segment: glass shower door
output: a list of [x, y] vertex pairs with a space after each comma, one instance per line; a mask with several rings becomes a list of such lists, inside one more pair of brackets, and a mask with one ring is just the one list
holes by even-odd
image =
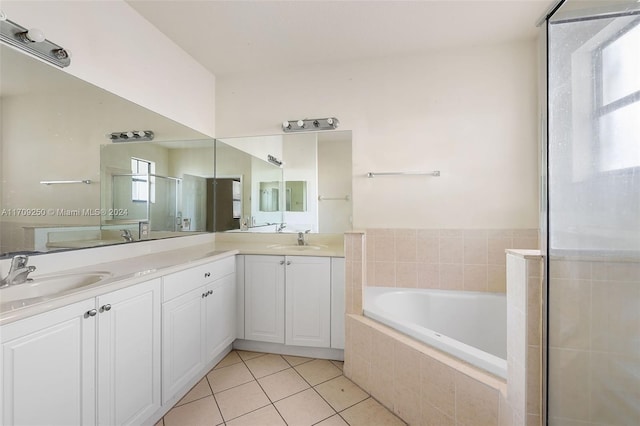
[[585, 9], [595, 3], [568, 1], [548, 20], [548, 177], [547, 374], [547, 418], [550, 425], [640, 425], [640, 2], [607, 3], [606, 9]]

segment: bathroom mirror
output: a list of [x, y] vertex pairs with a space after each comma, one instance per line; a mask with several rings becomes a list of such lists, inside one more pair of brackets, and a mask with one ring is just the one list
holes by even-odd
[[[125, 209], [132, 206], [105, 203], [101, 198], [101, 185], [105, 180], [100, 164], [100, 145], [117, 146], [106, 138], [108, 133], [133, 130], [152, 130], [155, 134], [153, 145], [159, 150], [173, 151], [173, 148], [162, 148], [162, 144], [177, 141], [183, 145], [193, 140], [208, 144], [211, 154], [208, 158], [198, 156], [190, 157], [189, 149], [175, 149], [189, 158], [188, 162], [196, 164], [196, 160], [208, 160], [209, 170], [178, 167], [179, 161], [173, 159], [174, 169], [158, 170], [158, 174], [180, 177], [182, 188], [196, 184], [192, 181], [213, 176], [213, 139], [77, 78], [4, 45], [0, 45], [0, 99], [2, 126], [0, 145], [0, 254], [23, 251], [42, 252], [64, 248], [83, 248], [123, 242], [119, 225], [114, 223], [114, 229], [101, 229], [101, 222], [105, 219], [100, 208], [110, 206]], [[122, 220], [129, 219], [137, 223], [144, 215], [132, 208]], [[113, 166], [132, 173], [130, 164]], [[192, 221], [188, 224], [192, 228], [202, 229], [199, 223]], [[168, 234], [156, 233], [154, 237], [175, 236], [174, 232]], [[175, 212], [172, 219], [169, 214], [165, 220], [177, 223]], [[193, 217], [192, 213], [183, 211], [183, 218]], [[142, 153], [138, 156], [143, 160], [146, 154]], [[172, 190], [167, 185], [165, 192]]]
[[[216, 168], [218, 176], [244, 176], [244, 196], [242, 206], [242, 220], [235, 232], [296, 232], [305, 231], [325, 233], [342, 233], [351, 229], [352, 155], [351, 131], [330, 131], [235, 138], [216, 138]], [[279, 167], [269, 162], [270, 157], [282, 162]]]

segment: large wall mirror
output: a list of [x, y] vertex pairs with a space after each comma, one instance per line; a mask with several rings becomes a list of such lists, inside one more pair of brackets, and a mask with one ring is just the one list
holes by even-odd
[[[0, 101], [2, 125], [0, 144], [0, 254], [24, 251], [41, 252], [67, 248], [81, 248], [124, 242], [121, 229], [138, 229], [135, 222], [144, 203], [119, 204], [105, 202], [109, 196], [101, 192], [101, 186], [113, 183], [112, 178], [101, 171], [101, 145], [113, 147], [113, 163], [105, 166], [122, 174], [132, 174], [131, 159], [121, 162], [115, 150], [130, 151], [130, 157], [154, 159], [158, 175], [181, 177], [183, 187], [191, 185], [189, 175], [196, 177], [213, 177], [213, 139], [119, 97], [4, 45], [0, 45]], [[153, 203], [151, 237], [175, 236], [163, 224], [167, 222], [177, 223], [176, 212], [168, 212], [163, 219], [157, 214], [169, 201], [159, 198], [170, 193], [171, 179], [156, 180], [158, 203]], [[151, 130], [155, 132], [154, 142], [135, 148], [130, 144], [111, 143], [106, 134], [130, 130]], [[122, 220], [102, 229], [101, 225], [109, 219]], [[200, 155], [206, 144], [209, 148], [208, 158]], [[121, 210], [103, 211], [114, 206]], [[107, 218], [108, 213], [115, 213], [116, 217]], [[200, 223], [191, 224], [201, 230]], [[184, 166], [189, 161], [193, 166]]]
[[[24, 252], [34, 254], [55, 250], [85, 248], [148, 239], [173, 237], [205, 232], [301, 232], [341, 233], [351, 228], [351, 131], [339, 131], [238, 138], [213, 139], [6, 46], [0, 44], [0, 116], [1, 120], [0, 157], [0, 256]], [[152, 142], [111, 142], [107, 134], [132, 130], [152, 130], [156, 135]]]
[[[236, 200], [238, 223], [225, 222], [231, 226], [220, 226], [215, 230], [230, 232], [291, 232], [342, 233], [351, 229], [352, 205], [351, 201], [352, 187], [352, 147], [350, 130], [236, 138], [217, 138], [216, 143], [216, 176], [242, 180], [241, 200]], [[226, 205], [227, 215], [231, 210], [232, 199], [227, 195], [226, 200], [218, 199], [219, 208]]]

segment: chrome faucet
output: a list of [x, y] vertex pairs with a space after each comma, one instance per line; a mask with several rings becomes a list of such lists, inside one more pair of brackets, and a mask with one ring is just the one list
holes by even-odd
[[286, 227], [286, 223], [282, 223], [279, 225], [276, 224], [276, 231], [277, 233], [281, 233]]
[[27, 266], [28, 260], [28, 256], [24, 255], [19, 255], [14, 257], [13, 257], [9, 271], [7, 276], [0, 280], [0, 288], [7, 287], [11, 285], [20, 284], [26, 282], [28, 278], [28, 274], [34, 271], [37, 268], [34, 266]]
[[311, 231], [309, 230], [307, 230], [303, 232], [298, 232], [298, 236], [297, 240], [298, 246], [302, 246], [307, 245], [306, 241], [305, 240], [305, 234], [307, 234]]
[[123, 229], [122, 232], [121, 237], [123, 237], [124, 238], [126, 242], [130, 242], [134, 241], [132, 234], [131, 234], [130, 230], [127, 229]]

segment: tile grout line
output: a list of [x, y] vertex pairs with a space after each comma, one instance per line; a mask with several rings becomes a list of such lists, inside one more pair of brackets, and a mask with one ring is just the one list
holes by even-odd
[[[240, 357], [254, 379], [254, 380], [258, 385], [270, 403], [270, 404], [276, 411], [286, 426], [288, 424], [276, 406], [253, 373], [242, 357]], [[279, 355], [286, 363], [290, 365], [282, 355]], [[252, 412], [265, 407], [261, 407], [257, 409], [252, 411]], [[244, 413], [243, 415], [250, 414], [248, 413]], [[286, 370], [279, 370], [284, 372]], [[276, 374], [277, 373], [271, 373]], [[258, 358], [260, 357], [255, 357]], [[238, 416], [241, 417], [243, 416]]]

